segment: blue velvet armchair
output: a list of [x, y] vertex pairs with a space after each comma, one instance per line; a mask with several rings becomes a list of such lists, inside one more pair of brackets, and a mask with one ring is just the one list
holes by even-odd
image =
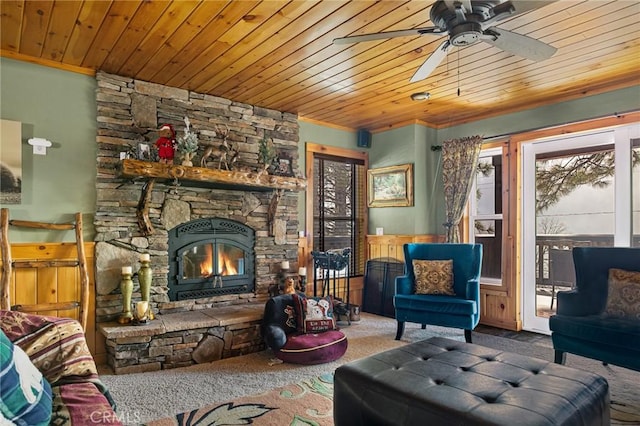
[[[452, 243], [413, 243], [403, 245], [405, 264], [405, 276], [396, 277], [396, 292], [394, 298], [395, 315], [397, 322], [397, 331], [395, 339], [399, 340], [403, 335], [406, 322], [422, 324], [423, 330], [427, 324], [464, 329], [465, 341], [471, 343], [471, 332], [479, 322], [480, 310], [480, 279], [482, 256], [482, 246], [478, 244]], [[413, 264], [413, 260], [453, 260], [453, 289], [456, 295], [415, 294], [415, 278]]]
[[629, 271], [640, 271], [640, 248], [606, 247], [576, 247], [572, 250], [576, 275], [576, 285], [574, 290], [557, 292], [557, 313], [550, 318], [549, 322], [555, 354], [555, 362], [562, 364], [565, 359], [565, 352], [640, 371], [640, 319], [631, 317], [615, 317], [604, 314], [608, 297], [609, 269], [614, 268]]

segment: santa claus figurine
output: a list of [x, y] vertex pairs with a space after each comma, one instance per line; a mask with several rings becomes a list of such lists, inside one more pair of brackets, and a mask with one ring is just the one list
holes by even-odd
[[175, 132], [171, 124], [163, 124], [158, 131], [160, 138], [154, 143], [158, 151], [159, 162], [166, 164], [173, 164], [174, 157], [176, 146], [175, 136]]

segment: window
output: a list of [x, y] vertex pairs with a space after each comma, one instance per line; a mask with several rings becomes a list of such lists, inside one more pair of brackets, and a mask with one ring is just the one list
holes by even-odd
[[481, 152], [475, 181], [470, 195], [469, 206], [469, 240], [483, 245], [482, 280], [483, 284], [501, 285], [502, 275], [502, 244], [503, 226], [502, 203], [502, 171], [503, 161], [501, 148], [486, 149]]
[[366, 169], [365, 162], [360, 159], [327, 155], [314, 153], [313, 160], [313, 251], [325, 251], [336, 249], [351, 248], [351, 261], [349, 267], [350, 276], [360, 275], [364, 274], [366, 207]]

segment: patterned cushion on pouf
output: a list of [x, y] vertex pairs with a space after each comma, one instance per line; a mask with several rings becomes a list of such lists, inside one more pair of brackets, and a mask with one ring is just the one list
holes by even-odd
[[346, 336], [340, 330], [331, 330], [316, 334], [290, 334], [285, 345], [278, 351], [274, 351], [275, 355], [280, 359], [285, 362], [301, 364], [319, 364], [333, 361], [343, 356], [347, 349], [348, 344]]

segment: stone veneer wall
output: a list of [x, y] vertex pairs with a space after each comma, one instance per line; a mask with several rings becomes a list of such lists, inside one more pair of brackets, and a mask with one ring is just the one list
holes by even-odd
[[[96, 322], [101, 323], [115, 320], [123, 308], [119, 286], [122, 266], [132, 266], [134, 272], [139, 269], [139, 254], [149, 252], [154, 273], [151, 294], [153, 310], [159, 314], [210, 308], [216, 306], [263, 301], [268, 298], [268, 287], [274, 284], [281, 260], [289, 260], [293, 269], [297, 264], [298, 210], [297, 193], [288, 191], [281, 198], [276, 216], [273, 237], [268, 232], [267, 213], [273, 192], [197, 188], [178, 181], [165, 184], [156, 183], [151, 196], [150, 218], [155, 230], [151, 235], [145, 236], [138, 227], [136, 210], [141, 194], [143, 179], [133, 181], [119, 177], [120, 152], [135, 151], [139, 143], [145, 143], [152, 147], [158, 137], [157, 130], [161, 124], [171, 123], [179, 136], [184, 128], [184, 116], [188, 117], [199, 138], [200, 149], [193, 162], [198, 165], [205, 146], [222, 143], [215, 135], [215, 125], [228, 126], [230, 130], [229, 140], [239, 152], [238, 167], [258, 170], [258, 142], [265, 136], [272, 139], [276, 150], [291, 158], [294, 172], [299, 175], [297, 150], [299, 129], [296, 115], [236, 102], [222, 98], [99, 72], [97, 76], [97, 203], [95, 216], [96, 242]], [[248, 225], [256, 231], [256, 293], [214, 297], [188, 301], [168, 302], [168, 231], [179, 224], [195, 219], [210, 217], [229, 218]], [[140, 297], [135, 279], [133, 301]]]

